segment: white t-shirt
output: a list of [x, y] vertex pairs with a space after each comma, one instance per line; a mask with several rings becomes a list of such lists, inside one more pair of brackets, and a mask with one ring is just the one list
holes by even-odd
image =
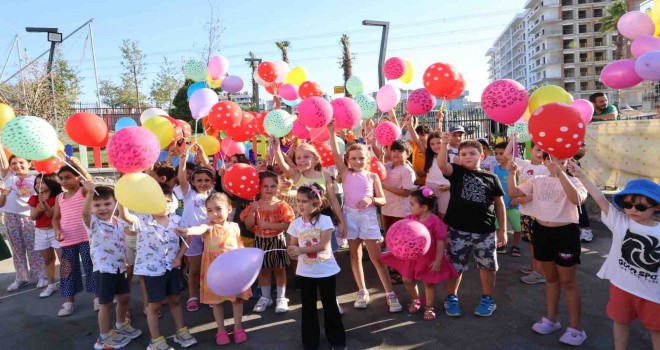
[[[314, 253], [301, 254], [298, 259], [296, 274], [300, 276], [314, 278], [320, 278], [332, 276], [339, 273], [340, 269], [333, 255], [330, 244], [328, 248], [322, 251]], [[299, 217], [292, 222], [287, 231], [288, 234], [298, 239], [298, 246], [311, 246], [317, 244], [321, 239], [321, 232], [327, 230], [334, 230], [335, 228], [330, 217], [324, 215], [320, 215], [315, 225], [304, 221], [302, 217]]]
[[183, 198], [183, 212], [181, 218], [182, 227], [186, 228], [200, 225], [207, 222], [208, 215], [205, 202], [209, 195], [205, 193], [197, 193], [189, 184], [189, 189], [187, 193]]
[[127, 270], [126, 259], [126, 252], [124, 236], [124, 227], [123, 222], [117, 220], [114, 224], [106, 222], [91, 214], [90, 227], [84, 226], [90, 240], [90, 256], [93, 263], [93, 271], [98, 271], [102, 273], [107, 273], [116, 274], [119, 269], [120, 274]]
[[0, 210], [1, 212], [17, 214], [26, 216], [30, 216], [30, 207], [28, 204], [29, 197], [36, 194], [34, 187], [35, 176], [31, 175], [24, 177], [18, 177], [10, 170], [3, 179], [4, 183], [4, 188], [12, 188], [12, 191], [7, 196], [5, 205]]
[[426, 183], [424, 184], [431, 185], [448, 185], [451, 183], [444, 176], [438, 165], [437, 156], [435, 156], [432, 163], [431, 167], [430, 167], [426, 177]]
[[[535, 165], [530, 162], [532, 161], [519, 158], [515, 158], [514, 161], [519, 168], [518, 175], [518, 185], [522, 185], [531, 179], [537, 176], [544, 175], [551, 175], [545, 166], [546, 165], [540, 164]], [[532, 207], [531, 202], [524, 204], [520, 204], [519, 209], [521, 215], [532, 215]]]
[[454, 161], [456, 156], [458, 156], [459, 152], [458, 148], [451, 146], [448, 147], [448, 152], [449, 162], [451, 163], [455, 163]]
[[647, 226], [639, 224], [625, 215], [610, 204], [608, 214], [601, 213], [602, 222], [613, 232], [612, 244], [607, 258], [597, 275], [600, 279], [609, 279], [612, 284], [625, 291], [639, 297], [660, 304], [660, 287], [659, 283], [660, 261], [657, 256], [660, 252], [660, 223], [656, 222], [655, 226]]
[[495, 167], [499, 165], [495, 157], [493, 156], [488, 156], [482, 161], [481, 162], [481, 166], [482, 170], [491, 171], [489, 172], [494, 172]]

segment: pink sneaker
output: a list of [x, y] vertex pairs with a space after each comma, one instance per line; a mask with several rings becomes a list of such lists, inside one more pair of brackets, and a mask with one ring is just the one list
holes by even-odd
[[579, 330], [569, 327], [568, 327], [565, 333], [560, 337], [559, 341], [562, 343], [574, 346], [580, 346], [587, 338], [586, 334], [584, 330]]
[[548, 319], [544, 317], [542, 317], [541, 321], [540, 321], [536, 323], [532, 326], [532, 329], [536, 332], [543, 335], [547, 335], [557, 331], [557, 330], [561, 329], [561, 324], [558, 322], [554, 322], [554, 323]]

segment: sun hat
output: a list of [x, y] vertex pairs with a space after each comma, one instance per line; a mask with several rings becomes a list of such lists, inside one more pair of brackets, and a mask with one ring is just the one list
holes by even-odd
[[628, 195], [642, 195], [646, 197], [651, 199], [657, 203], [660, 203], [660, 185], [654, 182], [647, 179], [635, 179], [628, 182], [625, 188], [620, 192], [613, 196], [613, 201], [616, 206], [621, 207], [623, 203], [623, 198]]

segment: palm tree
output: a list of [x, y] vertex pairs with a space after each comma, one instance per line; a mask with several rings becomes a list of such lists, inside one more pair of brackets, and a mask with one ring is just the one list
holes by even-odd
[[[343, 34], [340, 40], [340, 44], [342, 45], [342, 55], [341, 59], [340, 66], [343, 70], [344, 88], [346, 87], [346, 82], [352, 75], [352, 59], [350, 51], [350, 43], [348, 34]], [[351, 97], [351, 94], [345, 89], [345, 97]]]
[[280, 42], [275, 42], [275, 45], [281, 50], [282, 56], [282, 60], [287, 63], [289, 63], [288, 54], [287, 50], [291, 47], [291, 43], [288, 41], [278, 41]]
[[248, 55], [251, 60], [247, 62], [252, 71], [251, 79], [252, 85], [252, 97], [255, 107], [258, 106], [257, 95], [258, 85], [254, 78], [254, 73], [258, 67], [257, 61], [255, 59], [256, 57], [254, 53], [250, 51]]
[[[598, 23], [602, 24], [600, 31], [604, 33], [612, 32], [617, 30], [617, 24], [619, 20], [627, 11], [627, 3], [623, 0], [615, 0], [606, 8], [606, 14]], [[628, 41], [622, 35], [618, 34], [614, 41], [615, 48], [613, 54], [613, 60], [619, 60], [623, 58], [625, 48], [628, 44]]]

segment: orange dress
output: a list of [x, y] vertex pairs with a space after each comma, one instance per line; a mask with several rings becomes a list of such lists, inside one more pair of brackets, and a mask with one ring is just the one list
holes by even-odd
[[248, 301], [252, 294], [249, 288], [237, 296], [223, 297], [218, 296], [207, 286], [206, 279], [206, 272], [211, 264], [217, 257], [230, 250], [238, 249], [241, 241], [240, 229], [237, 223], [227, 221], [224, 226], [219, 224], [213, 225], [211, 230], [203, 235], [204, 248], [202, 256], [202, 266], [200, 280], [200, 302], [206, 304], [218, 304], [227, 301], [234, 301], [238, 298]]

